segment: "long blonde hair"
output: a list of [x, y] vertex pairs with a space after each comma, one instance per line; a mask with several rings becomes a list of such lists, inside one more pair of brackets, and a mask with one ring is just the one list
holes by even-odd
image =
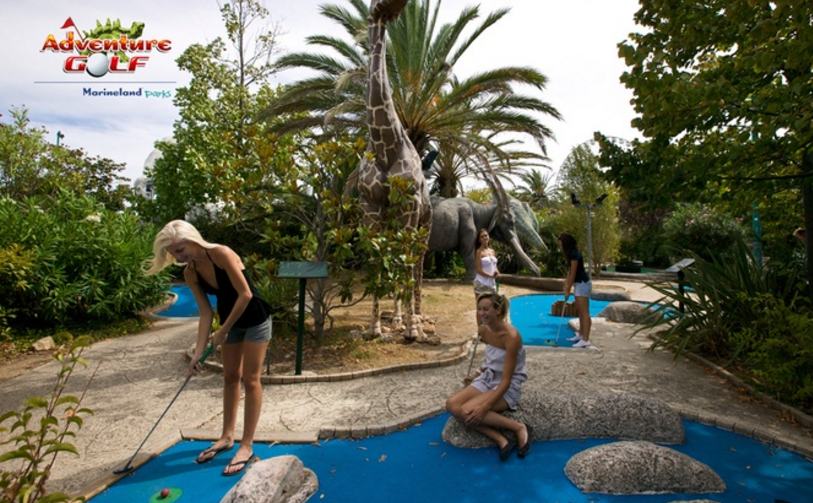
[[154, 240], [153, 247], [153, 257], [148, 260], [146, 274], [150, 275], [155, 274], [167, 267], [176, 263], [175, 258], [166, 250], [169, 246], [180, 241], [185, 241], [197, 244], [207, 249], [213, 249], [218, 245], [205, 241], [200, 233], [193, 225], [186, 221], [182, 220], [173, 220], [166, 224], [157, 234]]

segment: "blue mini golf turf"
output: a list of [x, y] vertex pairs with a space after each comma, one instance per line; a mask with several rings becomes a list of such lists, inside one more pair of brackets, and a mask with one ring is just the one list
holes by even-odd
[[[163, 317], [195, 317], [199, 316], [198, 308], [193, 294], [187, 285], [183, 284], [171, 286], [170, 291], [177, 295], [177, 301], [168, 308], [155, 314], [156, 316]], [[208, 295], [210, 303], [213, 309], [216, 309], [216, 297], [213, 295]]]
[[[533, 346], [572, 347], [573, 342], [566, 340], [575, 334], [567, 325], [570, 318], [550, 315], [553, 302], [564, 299], [562, 294], [530, 294], [511, 298], [509, 314], [511, 324], [515, 326], [521, 335], [525, 345]], [[591, 317], [597, 315], [611, 302], [591, 299], [589, 304]]]
[[[784, 501], [798, 503], [813, 501], [813, 463], [794, 453], [771, 447], [744, 436], [685, 420], [686, 443], [672, 447], [707, 464], [721, 476], [727, 485], [726, 492], [715, 494], [679, 494], [632, 496], [613, 496], [581, 493], [564, 475], [565, 464], [577, 452], [612, 440], [536, 441], [525, 460], [512, 456], [505, 464], [498, 461], [496, 448], [463, 449], [450, 446], [441, 439], [441, 431], [449, 415], [443, 414], [407, 430], [357, 441], [347, 440], [322, 441], [320, 445], [255, 445], [255, 453], [263, 458], [287, 454], [298, 456], [319, 478], [319, 489], [310, 502], [535, 502], [623, 502], [664, 503], [669, 501], [707, 498], [731, 503]], [[145, 502], [164, 487], [178, 487], [184, 492], [180, 502], [217, 502], [237, 482], [237, 478], [219, 475], [235, 451], [222, 453], [210, 463], [198, 465], [193, 460], [210, 442], [188, 441], [177, 444], [91, 500], [95, 503], [118, 502]]]

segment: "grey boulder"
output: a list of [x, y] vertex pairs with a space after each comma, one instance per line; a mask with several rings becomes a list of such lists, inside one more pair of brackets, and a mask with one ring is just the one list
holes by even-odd
[[670, 493], [717, 493], [725, 491], [726, 486], [722, 479], [708, 466], [678, 451], [649, 442], [635, 441], [624, 441], [597, 446], [578, 453], [569, 460], [565, 468], [566, 476], [583, 492], [624, 495]]
[[[587, 394], [583, 393], [540, 392], [526, 389], [522, 396], [518, 411], [504, 413], [509, 417], [532, 425], [534, 440], [593, 438], [608, 438], [640, 440], [671, 444], [683, 443], [684, 431], [680, 415], [660, 400], [627, 393], [600, 392]], [[479, 448], [494, 445], [491, 441], [476, 431], [468, 429], [452, 417], [447, 421], [442, 434], [443, 440], [457, 447]]]
[[221, 503], [298, 503], [305, 502], [318, 488], [318, 480], [314, 472], [306, 468], [298, 457], [290, 455], [283, 455], [256, 462], [249, 466], [246, 473], [238, 483], [222, 498]]
[[605, 307], [597, 316], [601, 317], [613, 322], [637, 324], [644, 324], [653, 320], [654, 313], [648, 309], [646, 304], [636, 302], [622, 301], [613, 302]]

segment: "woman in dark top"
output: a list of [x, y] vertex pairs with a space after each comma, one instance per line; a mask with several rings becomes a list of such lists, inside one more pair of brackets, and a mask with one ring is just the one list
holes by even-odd
[[213, 319], [213, 312], [206, 293], [216, 295], [220, 328], [212, 334], [212, 343], [216, 346], [221, 345], [224, 374], [224, 400], [223, 427], [221, 437], [197, 457], [198, 464], [210, 461], [220, 452], [232, 449], [242, 381], [245, 389], [244, 427], [238, 450], [223, 471], [223, 475], [232, 475], [240, 472], [257, 458], [253, 455], [253, 439], [260, 416], [262, 399], [261, 372], [267, 346], [271, 338], [272, 326], [269, 305], [256, 294], [239, 256], [230, 247], [206, 242], [195, 227], [183, 220], [175, 220], [168, 223], [156, 236], [153, 247], [154, 254], [148, 273], [153, 274], [174, 263], [185, 264], [184, 278], [194, 295], [200, 314], [195, 351], [188, 370], [190, 374], [200, 370], [198, 361], [207, 344]]
[[564, 233], [558, 237], [561, 248], [565, 255], [568, 263], [568, 272], [565, 282], [564, 290], [565, 302], [567, 302], [572, 288], [575, 298], [575, 304], [579, 319], [579, 332], [573, 337], [569, 339], [574, 342], [573, 347], [584, 348], [593, 346], [590, 341], [591, 321], [589, 307], [589, 302], [592, 286], [589, 274], [585, 270], [583, 258], [578, 249], [576, 240], [572, 235]]

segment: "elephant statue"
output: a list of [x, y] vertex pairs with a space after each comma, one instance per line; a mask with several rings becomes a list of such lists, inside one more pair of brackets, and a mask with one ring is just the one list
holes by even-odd
[[487, 229], [492, 239], [502, 242], [511, 246], [516, 257], [521, 264], [531, 270], [538, 276], [540, 272], [539, 268], [523, 249], [523, 244], [536, 249], [548, 250], [538, 232], [538, 223], [533, 212], [528, 204], [506, 196], [502, 190], [501, 197], [495, 193], [495, 202], [487, 204], [480, 204], [465, 198], [447, 198], [433, 197], [431, 201], [433, 209], [432, 222], [429, 244], [429, 251], [441, 251], [456, 250], [463, 258], [467, 272], [466, 279], [473, 279], [475, 275], [475, 244], [478, 231], [483, 228]]

